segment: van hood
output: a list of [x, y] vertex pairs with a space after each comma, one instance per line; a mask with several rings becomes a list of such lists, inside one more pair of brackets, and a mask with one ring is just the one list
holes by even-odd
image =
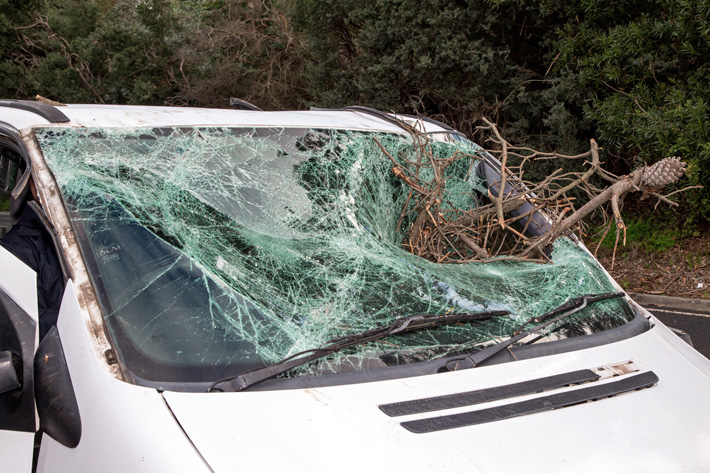
[[[398, 472], [617, 471], [669, 472], [710, 470], [710, 374], [707, 361], [660, 323], [647, 332], [623, 341], [571, 353], [413, 378], [309, 389], [229, 393], [190, 393], [166, 392], [162, 395], [192, 443], [215, 472], [273, 472], [394, 471]], [[537, 393], [534, 382], [545, 384], [552, 376], [589, 370], [604, 376], [574, 385], [541, 387], [546, 391]], [[505, 399], [494, 399], [502, 391], [511, 391]]]

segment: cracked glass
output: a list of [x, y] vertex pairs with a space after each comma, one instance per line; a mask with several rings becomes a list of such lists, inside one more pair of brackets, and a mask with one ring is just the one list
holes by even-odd
[[[407, 315], [459, 313], [504, 309], [511, 315], [395, 336], [355, 347], [291, 371], [287, 376], [326, 374], [405, 364], [470, 351], [509, 336], [525, 320], [551, 310], [574, 296], [616, 290], [602, 268], [588, 253], [566, 237], [555, 242], [550, 264], [509, 261], [445, 265], [430, 262], [408, 253], [402, 246], [405, 236], [396, 224], [407, 201], [408, 189], [392, 174], [392, 164], [374, 141], [376, 137], [392, 156], [410, 156], [415, 151], [410, 135], [329, 129], [276, 128], [185, 127], [181, 128], [48, 128], [35, 130], [44, 156], [60, 187], [93, 282], [118, 359], [134, 383], [177, 382], [205, 382], [264, 366], [306, 349], [315, 348], [333, 338], [378, 327]], [[461, 151], [469, 156], [447, 169], [450, 194], [460, 208], [485, 203], [485, 185], [472, 169], [481, 149], [467, 140], [439, 134], [431, 145], [437, 160]], [[623, 299], [596, 303], [538, 337], [537, 343], [606, 330], [628, 322], [634, 316]]]

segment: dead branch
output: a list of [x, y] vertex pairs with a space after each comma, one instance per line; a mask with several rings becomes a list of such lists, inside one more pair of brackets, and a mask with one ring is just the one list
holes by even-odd
[[[515, 146], [506, 141], [494, 123], [484, 118], [478, 130], [490, 133], [488, 140], [497, 146], [491, 152], [502, 157], [498, 166], [485, 150], [470, 154], [457, 151], [447, 158], [436, 158], [429, 137], [416, 127], [402, 121], [401, 125], [411, 134], [415, 156], [392, 155], [376, 137], [375, 142], [392, 165], [391, 172], [410, 190], [396, 228], [405, 228], [406, 239], [402, 245], [414, 254], [439, 263], [466, 263], [505, 259], [519, 261], [548, 262], [551, 244], [558, 238], [576, 231], [585, 218], [608, 203], [615, 223], [617, 244], [626, 227], [621, 215], [623, 196], [640, 190], [670, 204], [669, 196], [688, 188], [666, 195], [658, 193], [666, 186], [681, 177], [686, 168], [679, 158], [667, 158], [651, 166], [644, 166], [625, 176], [617, 177], [601, 169], [598, 144], [591, 138], [588, 152], [570, 155], [538, 151], [528, 147]], [[469, 194], [477, 204], [472, 208], [457, 208], [452, 202], [462, 201], [446, 189], [447, 180], [468, 180], [482, 162], [497, 168], [499, 179], [487, 183], [487, 192], [479, 196], [491, 202], [479, 204], [473, 188]], [[537, 159], [585, 160], [580, 165], [587, 167], [583, 171], [563, 173], [561, 167], [537, 184], [523, 181], [524, 167]], [[578, 209], [573, 208], [575, 199], [568, 194], [574, 189], [579, 189], [590, 199]], [[466, 176], [457, 176], [448, 172], [452, 164], [466, 159]], [[590, 182], [595, 177], [612, 184], [604, 188]], [[522, 164], [508, 165], [510, 155], [520, 159]]]
[[24, 30], [31, 32], [36, 29], [40, 29], [45, 31], [49, 40], [56, 40], [58, 46], [56, 51], [66, 59], [68, 66], [76, 72], [81, 80], [96, 98], [99, 103], [105, 103], [102, 97], [94, 87], [92, 83], [94, 78], [89, 64], [77, 54], [71, 50], [70, 44], [68, 40], [54, 31], [46, 18], [38, 14], [34, 23], [27, 26], [14, 27], [22, 42], [29, 47], [35, 47], [35, 41], [31, 40], [30, 33], [19, 33]]

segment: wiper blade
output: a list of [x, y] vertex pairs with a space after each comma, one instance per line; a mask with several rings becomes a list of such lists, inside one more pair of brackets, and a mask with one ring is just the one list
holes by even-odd
[[[522, 327], [514, 332], [512, 336], [508, 339], [487, 347], [482, 350], [466, 356], [449, 358], [445, 361], [444, 366], [445, 370], [454, 371], [476, 367], [496, 354], [529, 335], [584, 309], [590, 304], [595, 302], [626, 296], [622, 291], [615, 293], [588, 294], [577, 298], [571, 299], [558, 307], [547, 313], [537, 317], [532, 318], [525, 322]], [[539, 323], [526, 331], [522, 329], [530, 323]]]
[[241, 391], [261, 382], [279, 375], [296, 367], [353, 346], [388, 337], [392, 335], [412, 332], [444, 325], [459, 323], [465, 323], [510, 314], [510, 311], [500, 310], [475, 313], [459, 313], [442, 315], [428, 314], [420, 314], [399, 318], [389, 325], [372, 329], [358, 333], [339, 337], [330, 340], [320, 347], [303, 351], [290, 356], [274, 364], [263, 367], [216, 381], [209, 387], [208, 392], [221, 391]]

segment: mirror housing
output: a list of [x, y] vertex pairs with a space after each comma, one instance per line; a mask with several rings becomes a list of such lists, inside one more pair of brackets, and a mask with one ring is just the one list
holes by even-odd
[[67, 363], [57, 328], [54, 325], [40, 343], [34, 358], [34, 374], [36, 406], [40, 421], [45, 433], [66, 447], [74, 448], [78, 445], [81, 438], [82, 428], [80, 415]]

